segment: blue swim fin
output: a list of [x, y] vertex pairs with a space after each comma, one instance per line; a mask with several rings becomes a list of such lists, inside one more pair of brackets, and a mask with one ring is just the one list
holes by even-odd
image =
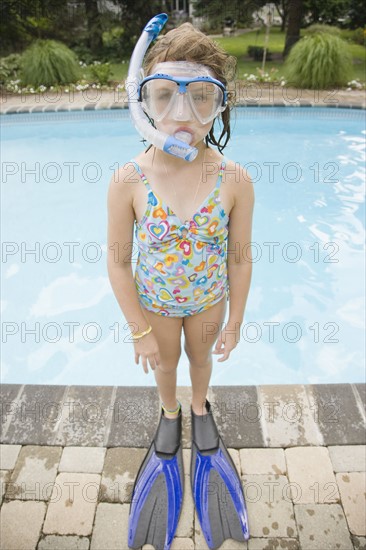
[[130, 508], [128, 531], [128, 547], [134, 549], [140, 548], [145, 544], [150, 544], [157, 550], [169, 550], [177, 528], [182, 507], [184, 479], [181, 439], [182, 419], [181, 410], [176, 420], [166, 419], [162, 410], [157, 431], [137, 475], [133, 490]]
[[191, 485], [194, 502], [201, 528], [207, 544], [210, 549], [216, 549], [227, 539], [233, 539], [239, 541], [245, 541], [249, 539], [248, 519], [243, 490], [240, 478], [230, 455], [218, 432], [211, 410], [210, 403], [206, 400], [207, 415], [199, 416], [192, 411], [192, 444], [191, 467]]

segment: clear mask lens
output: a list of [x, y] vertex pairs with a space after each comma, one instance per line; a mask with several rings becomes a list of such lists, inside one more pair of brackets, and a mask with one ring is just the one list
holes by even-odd
[[143, 105], [148, 114], [156, 121], [161, 121], [167, 117], [179, 121], [196, 119], [203, 124], [212, 120], [226, 108], [222, 106], [223, 100], [223, 91], [217, 84], [207, 81], [188, 82], [182, 85], [175, 81], [160, 77], [147, 81], [142, 84], [141, 95]]

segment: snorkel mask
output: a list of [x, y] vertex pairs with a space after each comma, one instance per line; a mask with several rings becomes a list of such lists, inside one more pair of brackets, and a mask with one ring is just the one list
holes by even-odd
[[167, 118], [176, 121], [196, 120], [202, 124], [206, 124], [214, 119], [220, 113], [226, 109], [227, 103], [227, 94], [225, 86], [213, 77], [210, 69], [206, 66], [191, 62], [179, 61], [158, 63], [154, 68], [154, 73], [143, 79], [142, 74], [142, 65], [145, 54], [151, 42], [159, 33], [168, 19], [167, 14], [160, 14], [151, 19], [144, 29], [135, 47], [131, 58], [126, 85], [131, 117], [136, 129], [144, 138], [163, 151], [188, 161], [192, 161], [196, 158], [198, 150], [190, 144], [192, 136], [189, 132], [179, 131], [174, 135], [169, 135], [156, 129], [148, 122], [146, 114], [155, 121], [159, 122]]

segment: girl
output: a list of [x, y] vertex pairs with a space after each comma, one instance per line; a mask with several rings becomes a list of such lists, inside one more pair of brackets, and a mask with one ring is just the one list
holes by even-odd
[[[224, 158], [222, 152], [230, 137], [230, 119], [228, 83], [234, 75], [236, 61], [210, 39], [187, 22], [159, 39], [144, 58], [144, 79], [139, 83], [138, 98], [151, 125], [158, 131], [186, 144], [197, 155], [190, 163], [152, 144], [119, 170], [111, 179], [108, 196], [108, 271], [113, 290], [126, 319], [133, 329], [135, 360], [147, 373], [149, 365], [154, 372], [162, 404], [162, 412], [157, 433], [137, 477], [131, 507], [129, 535], [129, 547], [137, 548], [148, 542], [159, 548], [169, 548], [180, 512], [182, 495], [181, 428], [181, 408], [176, 398], [177, 367], [181, 354], [181, 336], [184, 332], [184, 350], [188, 358], [192, 388], [191, 408], [193, 427], [192, 458], [192, 489], [197, 509], [201, 508], [195, 479], [196, 461], [212, 451], [222, 452], [225, 465], [237, 475], [217, 430], [206, 398], [212, 369], [212, 354], [222, 355], [218, 362], [226, 361], [237, 344], [250, 285], [252, 267], [250, 247], [254, 193], [250, 177], [239, 164]], [[201, 509], [199, 517], [208, 546], [216, 547], [230, 536], [242, 540], [248, 538], [246, 519], [241, 522], [235, 502], [219, 503], [216, 517], [211, 515], [208, 524]], [[177, 459], [174, 482], [172, 488], [178, 503], [173, 521], [169, 520], [169, 482], [166, 474], [166, 501], [162, 501], [164, 490], [150, 491], [148, 500], [160, 499], [160, 513], [153, 504], [146, 512], [146, 502], [141, 503], [143, 488], [138, 485], [154, 455], [155, 460]], [[226, 515], [237, 522], [228, 534], [223, 527], [213, 534], [212, 523]], [[134, 276], [131, 263], [131, 250], [134, 224], [139, 253]], [[244, 507], [241, 485], [237, 488], [239, 508]], [[119, 243], [119, 259], [115, 260], [113, 243]], [[229, 309], [227, 323], [224, 327], [227, 305]], [[211, 441], [204, 441], [210, 430]]]

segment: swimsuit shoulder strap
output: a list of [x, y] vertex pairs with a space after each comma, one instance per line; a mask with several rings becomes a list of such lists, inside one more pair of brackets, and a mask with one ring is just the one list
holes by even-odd
[[148, 191], [152, 191], [152, 190], [148, 181], [148, 180], [145, 175], [142, 171], [140, 167], [137, 162], [132, 159], [130, 162], [135, 168], [144, 184], [147, 187]]
[[217, 181], [215, 186], [215, 190], [218, 190], [220, 187], [222, 181], [222, 177], [225, 169], [226, 167], [226, 159], [224, 156], [223, 158], [220, 165], [219, 170]]

